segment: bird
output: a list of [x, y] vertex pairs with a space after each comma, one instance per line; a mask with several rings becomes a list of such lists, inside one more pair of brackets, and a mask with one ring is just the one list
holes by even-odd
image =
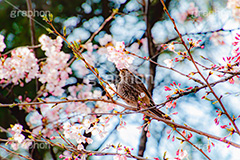
[[153, 107], [156, 106], [153, 100], [151, 95], [144, 85], [142, 81], [126, 68], [122, 68], [124, 69], [120, 69], [119, 75], [120, 77], [120, 81], [117, 86], [117, 93], [120, 95], [124, 102], [130, 106], [135, 108], [138, 109], [141, 107], [144, 109], [151, 108], [148, 111], [158, 117], [160, 117], [166, 119], [171, 120], [171, 119], [168, 115], [156, 108]]

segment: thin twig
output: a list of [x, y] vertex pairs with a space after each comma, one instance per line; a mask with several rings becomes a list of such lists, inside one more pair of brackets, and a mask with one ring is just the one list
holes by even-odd
[[127, 51], [128, 53], [132, 55], [142, 59], [145, 60], [149, 61], [149, 62], [153, 63], [162, 68], [168, 69], [173, 71], [179, 74], [195, 81], [196, 82], [201, 84], [203, 85], [205, 84], [198, 79], [194, 78], [179, 71], [173, 68], [170, 68], [160, 64], [156, 62], [151, 59], [142, 57], [138, 55], [137, 55], [134, 53]]
[[6, 152], [13, 154], [18, 156], [29, 160], [33, 160], [31, 157], [22, 155], [22, 154], [17, 153], [6, 148], [0, 145], [0, 148], [4, 149]]
[[203, 150], [199, 148], [186, 138], [181, 132], [176, 129], [174, 130], [186, 140], [184, 141], [186, 141], [195, 148], [203, 154], [207, 159], [212, 160], [205, 154], [207, 153], [203, 152]]

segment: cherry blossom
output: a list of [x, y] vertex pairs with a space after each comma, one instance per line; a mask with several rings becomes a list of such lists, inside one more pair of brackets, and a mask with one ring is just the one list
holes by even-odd
[[[62, 46], [62, 42], [63, 42], [62, 38], [58, 36], [55, 40], [52, 39], [48, 36], [44, 34], [43, 35], [39, 37], [39, 41], [41, 44], [41, 48], [43, 51], [47, 51], [47, 53], [46, 54], [53, 52], [60, 52]], [[46, 55], [48, 56], [49, 56], [51, 55]]]
[[240, 1], [238, 0], [228, 0], [227, 4], [227, 8], [233, 9], [232, 10], [232, 14], [236, 21], [240, 22]]
[[175, 47], [173, 43], [172, 43], [168, 45], [168, 49], [171, 51], [174, 51], [175, 49]]
[[107, 47], [108, 53], [108, 60], [114, 63], [115, 63], [116, 67], [119, 69], [125, 68], [129, 68], [130, 66], [133, 62], [134, 58], [128, 54], [127, 54], [125, 50], [125, 46], [124, 42], [116, 42], [115, 48], [111, 46]]
[[88, 44], [87, 42], [86, 47], [88, 54], [91, 54], [92, 53], [94, 48], [92, 42], [89, 43]]
[[103, 37], [99, 39], [99, 44], [102, 46], [104, 46], [110, 42], [113, 41], [112, 36], [108, 34], [105, 34], [104, 37]]
[[20, 83], [18, 82], [21, 82], [20, 85], [22, 86], [25, 85], [20, 81], [24, 79], [25, 79], [26, 83], [27, 83], [32, 79], [36, 78], [38, 75], [39, 66], [38, 66], [36, 57], [35, 56], [33, 52], [26, 47], [20, 47], [11, 52], [11, 57], [8, 57], [1, 62], [3, 63], [0, 63], [0, 79], [2, 80], [1, 83], [12, 83], [16, 85]]
[[125, 155], [121, 155], [119, 154], [115, 156], [114, 155], [113, 160], [127, 160], [127, 157]]
[[188, 157], [188, 154], [186, 150], [180, 149], [176, 152], [176, 154], [178, 157], [174, 159], [181, 160]]
[[190, 45], [193, 47], [199, 47], [203, 48], [205, 46], [201, 46], [199, 43], [203, 40], [194, 40], [189, 38], [186, 40], [188, 40]]
[[[96, 107], [95, 112], [98, 113], [104, 113], [108, 112], [112, 110], [116, 107], [116, 104], [101, 102], [102, 101], [98, 101], [95, 106]], [[108, 99], [106, 97], [103, 99]]]
[[147, 38], [143, 38], [139, 41], [142, 43], [142, 48], [144, 52], [144, 53], [148, 53], [148, 42]]
[[174, 80], [171, 84], [170, 82], [170, 86], [172, 87], [165, 86], [164, 89], [165, 87], [165, 91], [173, 91], [173, 93], [167, 97], [170, 98], [168, 97], [175, 94], [179, 94], [179, 93], [187, 91], [192, 89], [194, 87], [189, 87], [184, 89], [186, 90], [180, 88], [181, 84], [180, 83], [176, 83]]
[[12, 128], [12, 131], [16, 132], [14, 133], [19, 133], [20, 134], [22, 132], [23, 126], [19, 124], [15, 124]]
[[[92, 139], [88, 138], [84, 136], [83, 135], [83, 131], [87, 129], [84, 125], [80, 124], [74, 124], [72, 126], [69, 122], [65, 122], [63, 125], [63, 129], [64, 129], [63, 133], [66, 138], [71, 139], [75, 139], [78, 144], [79, 145], [81, 146], [81, 143], [87, 143], [89, 144], [93, 142]], [[81, 148], [83, 147], [79, 147]]]
[[42, 50], [46, 51], [45, 54], [47, 57], [47, 59], [45, 63], [43, 63], [39, 76], [39, 81], [43, 83], [46, 83], [46, 88], [48, 92], [55, 96], [60, 96], [62, 95], [64, 91], [62, 88], [66, 84], [66, 80], [69, 78], [69, 74], [73, 73], [71, 69], [67, 64], [68, 59], [69, 61], [70, 55], [71, 54], [67, 54], [62, 51], [60, 51], [62, 46], [62, 40], [59, 36], [54, 40], [53, 40], [49, 37], [45, 35], [42, 35], [39, 39], [40, 42], [42, 46]]
[[107, 48], [103, 47], [99, 47], [97, 51], [97, 52], [99, 55], [103, 55], [107, 53], [108, 53]]
[[12, 141], [7, 142], [10, 144], [13, 149], [14, 150], [18, 150], [19, 146], [23, 147], [23, 148], [27, 149], [31, 146], [32, 142], [30, 139], [25, 139], [25, 136], [22, 134], [21, 134], [23, 127], [23, 126], [19, 124], [15, 124], [15, 125], [11, 127], [11, 129], [13, 132], [12, 131], [13, 136], [10, 138], [8, 139], [10, 140], [14, 140]]
[[210, 154], [211, 150], [211, 146], [215, 147], [214, 146], [216, 145], [212, 142], [211, 141], [208, 137], [208, 141], [207, 150]]
[[27, 123], [31, 126], [30, 127], [33, 125], [35, 125], [39, 123], [40, 121], [41, 123], [41, 119], [44, 117], [41, 115], [36, 111], [32, 111], [34, 112], [31, 112], [31, 115], [29, 119], [29, 123]]
[[219, 108], [216, 110], [217, 116], [214, 120], [215, 124], [218, 125], [220, 121], [220, 117], [221, 117], [223, 113]]
[[202, 21], [202, 18], [199, 13], [198, 6], [197, 8], [193, 2], [192, 1], [189, 5], [189, 9], [188, 7], [187, 11], [184, 12], [179, 14], [180, 15], [179, 20], [180, 23], [182, 23], [187, 20]]
[[224, 37], [218, 32], [214, 32], [209, 39], [212, 41], [215, 46], [222, 45], [226, 44], [225, 43], [224, 41]]
[[4, 42], [4, 36], [2, 35], [0, 35], [0, 52], [3, 52], [6, 47], [6, 46]]
[[166, 64], [168, 68], [172, 68], [174, 65], [173, 64], [173, 60], [171, 59], [165, 59], [164, 62]]
[[132, 44], [128, 49], [130, 51], [136, 54], [139, 52], [140, 52], [139, 47], [140, 46], [138, 42], [136, 42]]
[[238, 57], [240, 53], [239, 49], [240, 45], [239, 42], [240, 44], [240, 34], [238, 33], [236, 33], [235, 40], [232, 44], [234, 47], [233, 51], [232, 52], [232, 53], [234, 57]]
[[[62, 154], [58, 157], [62, 159], [63, 157], [64, 159], [65, 160], [71, 160], [72, 159], [72, 155], [71, 152], [70, 152], [66, 150], [62, 153], [64, 154]], [[75, 156], [74, 160], [82, 160], [80, 159], [76, 157]]]
[[21, 134], [17, 133], [16, 132], [13, 136], [13, 140], [17, 141], [18, 143], [22, 143], [25, 138], [25, 136]]

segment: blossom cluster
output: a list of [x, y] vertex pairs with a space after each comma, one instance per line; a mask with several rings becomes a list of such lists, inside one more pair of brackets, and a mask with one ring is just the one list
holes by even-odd
[[188, 155], [187, 151], [182, 149], [178, 149], [176, 153], [177, 157], [174, 159], [179, 160], [180, 160], [184, 159], [188, 157]]
[[89, 133], [88, 127], [90, 127], [90, 122], [89, 124], [88, 122], [89, 125], [79, 124], [75, 124], [73, 125], [68, 122], [65, 122], [63, 125], [63, 131], [64, 129], [63, 133], [65, 137], [65, 138], [70, 139], [75, 139], [78, 144], [77, 148], [79, 149], [77, 150], [80, 150], [84, 148], [82, 144], [82, 143], [86, 143], [90, 144], [94, 141], [92, 139], [84, 136], [83, 137], [83, 133], [86, 129], [86, 133]]
[[[131, 53], [138, 54], [136, 53], [142, 52], [142, 54], [147, 54], [148, 52], [148, 45], [147, 38], [143, 38], [131, 44], [130, 46], [126, 47], [124, 42], [117, 42], [113, 39], [111, 35], [107, 34], [106, 33], [103, 37], [98, 40], [100, 45], [98, 46], [94, 45], [93, 48], [97, 49], [97, 53], [100, 55], [102, 55], [106, 54], [107, 57], [109, 61], [114, 63], [115, 64], [117, 69], [128, 68], [133, 64], [134, 56], [131, 56]], [[144, 59], [147, 59], [145, 56]]]
[[1, 59], [0, 68], [0, 83], [12, 83], [18, 86], [19, 82], [21, 86], [23, 86], [23, 82], [21, 80], [25, 79], [26, 84], [27, 83], [38, 76], [38, 73], [39, 67], [37, 63], [38, 61], [34, 54], [31, 50], [26, 47], [19, 47], [11, 52], [11, 57], [7, 57], [5, 56]]
[[[166, 92], [167, 91], [172, 91], [173, 93], [169, 95], [166, 96], [167, 99], [170, 99], [172, 95], [180, 94], [187, 91], [191, 90], [193, 87], [190, 87], [183, 89], [180, 88], [181, 84], [179, 83], [177, 84], [174, 80], [172, 84], [171, 82], [170, 85], [172, 87], [164, 86]], [[173, 100], [166, 103], [167, 108], [171, 108], [171, 107], [175, 108], [176, 106], [176, 101]]]
[[125, 46], [124, 42], [116, 42], [116, 43], [115, 47], [110, 46], [108, 47], [107, 48], [109, 54], [106, 56], [108, 56], [108, 60], [114, 63], [115, 63], [116, 67], [119, 69], [125, 68], [129, 68], [130, 66], [130, 64], [132, 64], [134, 59], [133, 58], [133, 57], [128, 54], [127, 53], [125, 50]]
[[45, 35], [42, 35], [39, 39], [40, 42], [42, 46], [41, 48], [44, 52], [45, 50], [45, 54], [47, 57], [46, 62], [43, 63], [39, 76], [39, 81], [43, 83], [46, 83], [46, 88], [52, 95], [57, 96], [61, 96], [64, 91], [65, 90], [61, 88], [66, 85], [66, 81], [69, 77], [69, 73], [70, 75], [72, 72], [71, 68], [67, 66], [67, 62], [70, 58], [70, 55], [60, 51], [61, 49], [63, 40], [59, 37], [58, 37], [54, 40], [53, 40], [49, 37]]
[[[174, 67], [174, 63], [172, 62], [177, 62], [181, 61], [185, 59], [190, 59], [189, 55], [188, 57], [186, 50], [185, 52], [180, 51], [176, 51], [175, 43], [173, 41], [172, 43], [166, 44], [162, 44], [161, 47], [166, 50], [167, 49], [171, 51], [177, 55], [174, 58], [170, 59], [165, 59], [163, 62], [168, 66], [166, 67], [170, 68]], [[188, 38], [187, 40], [190, 46], [190, 50], [191, 49], [195, 47], [198, 48], [199, 46], [202, 50], [204, 47], [203, 45], [200, 45], [201, 40], [195, 40]]]
[[[114, 109], [116, 105], [115, 104], [107, 103], [100, 101], [94, 103], [94, 108], [92, 103], [89, 107], [86, 103], [80, 102], [70, 102], [65, 104], [61, 103], [53, 106], [48, 104], [43, 104], [39, 105], [40, 112], [33, 110], [30, 111], [27, 119], [27, 123], [32, 130], [33, 134], [38, 135], [40, 131], [43, 134], [47, 137], [51, 137], [51, 135], [55, 132], [54, 128], [60, 127], [58, 125], [63, 122], [67, 116], [73, 122], [77, 121], [86, 125], [87, 120], [83, 119], [84, 116], [91, 113], [106, 113]], [[92, 85], [85, 85], [80, 84], [68, 87], [68, 91], [69, 95], [65, 98], [68, 100], [84, 99], [95, 98], [107, 99], [107, 97], [102, 95], [102, 91], [98, 90], [93, 90]], [[102, 117], [98, 119], [93, 115], [89, 116], [92, 121], [88, 121], [89, 124], [95, 122], [94, 120], [104, 123], [100, 126], [95, 125], [92, 128], [93, 132], [98, 130], [100, 132], [99, 135], [103, 137], [106, 132], [104, 130], [107, 123], [111, 117], [111, 116], [106, 117]], [[45, 98], [44, 101], [50, 101], [50, 98]], [[88, 126], [84, 127], [88, 129]]]
[[23, 126], [19, 124], [15, 124], [15, 125], [11, 127], [10, 132], [11, 132], [13, 136], [10, 139], [9, 137], [9, 141], [6, 143], [10, 144], [13, 149], [14, 150], [18, 150], [18, 149], [20, 146], [25, 149], [27, 149], [32, 145], [32, 141], [31, 140], [27, 138], [26, 140], [25, 137], [23, 134], [21, 134], [23, 127]]
[[237, 62], [239, 62], [240, 60], [239, 55], [240, 57], [240, 34], [238, 33], [236, 33], [235, 40], [232, 44], [234, 47], [234, 48], [232, 52], [232, 53], [234, 57], [237, 57]]
[[198, 7], [197, 8], [193, 2], [189, 4], [189, 7], [185, 12], [181, 13], [179, 18], [179, 22], [182, 23], [185, 21], [194, 20], [195, 22], [200, 21], [202, 21], [202, 17], [200, 15]]
[[[98, 101], [95, 103], [95, 107], [91, 110], [85, 103], [79, 102], [75, 102], [67, 103], [67, 107], [66, 107], [65, 111], [67, 114], [73, 112], [83, 114], [87, 114], [92, 112], [99, 113], [105, 113], [110, 111], [114, 109], [116, 106], [115, 104], [107, 103], [106, 103], [102, 101]], [[75, 99], [82, 99], [97, 98], [106, 99], [107, 101], [107, 97], [106, 96], [102, 96], [102, 91], [98, 90], [93, 90], [92, 85], [82, 85], [80, 84], [76, 86], [70, 86], [68, 89], [70, 95], [66, 98], [70, 100]]]
[[107, 117], [102, 117], [98, 118], [95, 118], [85, 119], [79, 124], [80, 123], [75, 123], [65, 122], [63, 125], [63, 133], [65, 137], [65, 138], [69, 139], [76, 140], [77, 144], [77, 148], [80, 150], [84, 148], [82, 144], [85, 143], [91, 144], [93, 141], [93, 139], [86, 137], [82, 134], [85, 132], [86, 133], [91, 133], [93, 137], [94, 136], [99, 135], [99, 136], [104, 137], [107, 132], [105, 131], [105, 127], [108, 126], [109, 118]]
[[[226, 139], [228, 137], [230, 137], [230, 141], [231, 139], [233, 134], [236, 132], [233, 126], [232, 127], [232, 123], [228, 123], [228, 125], [225, 124], [220, 126], [222, 128], [220, 129], [225, 129], [228, 133], [229, 134], [220, 139], [222, 141]], [[219, 108], [216, 110], [217, 116], [214, 120], [215, 124], [218, 125], [219, 125], [220, 121], [220, 118], [223, 114], [223, 110], [222, 112]], [[209, 153], [211, 150], [211, 145], [210, 145], [211, 143], [214, 148], [214, 144], [211, 142], [210, 144], [209, 142], [208, 149]], [[236, 117], [233, 116], [233, 119], [234, 121], [238, 119], [239, 117], [240, 119], [240, 115], [239, 115]], [[229, 142], [227, 147], [231, 146], [230, 145], [230, 144]]]
[[[20, 86], [24, 86], [24, 79], [26, 84], [32, 80], [32, 79], [39, 78], [39, 81], [46, 85], [48, 92], [55, 96], [61, 96], [64, 91], [61, 87], [65, 86], [67, 80], [72, 72], [71, 68], [67, 64], [68, 59], [69, 61], [70, 55], [65, 53], [61, 51], [62, 44], [63, 40], [59, 37], [53, 40], [49, 37], [43, 34], [39, 39], [41, 46], [42, 50], [45, 51], [46, 61], [40, 62], [36, 57], [33, 51], [26, 47], [20, 47], [11, 51], [11, 56], [7, 57], [7, 55], [3, 55], [1, 58], [0, 69], [0, 84], [8, 84], [12, 83], [16, 85], [20, 84]], [[3, 41], [3, 37], [1, 34], [0, 39], [0, 52], [6, 47]]]
[[[53, 108], [50, 107], [52, 106], [45, 104], [43, 104], [39, 106], [40, 110], [40, 112], [39, 112], [35, 110], [29, 113], [27, 121], [27, 123], [32, 130], [32, 133], [35, 135], [39, 135], [39, 133], [42, 133], [44, 136], [49, 137], [52, 135], [55, 130], [53, 129], [57, 127], [57, 123], [59, 122], [59, 117], [60, 119], [59, 112], [62, 106], [64, 105], [60, 104], [58, 105]], [[49, 99], [44, 99], [47, 100]]]
[[[236, 33], [235, 40], [232, 44], [233, 46], [232, 55], [230, 56], [224, 57], [222, 58], [225, 64], [217, 66], [216, 64], [212, 65], [211, 69], [214, 70], [229, 72], [239, 72], [240, 70], [239, 64], [240, 62], [240, 34], [238, 33]], [[239, 77], [237, 74], [236, 76], [228, 80], [230, 84], [234, 84], [237, 80], [239, 83]], [[220, 74], [216, 76], [223, 77], [224, 75], [224, 74]]]
[[218, 32], [214, 32], [214, 34], [213, 32], [210, 38], [209, 38], [215, 46], [222, 45], [226, 44], [225, 43], [224, 38], [224, 36]]

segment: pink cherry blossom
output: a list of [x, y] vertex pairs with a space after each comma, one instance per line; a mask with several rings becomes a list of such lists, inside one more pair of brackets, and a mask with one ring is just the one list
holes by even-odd
[[12, 128], [12, 131], [16, 132], [14, 133], [19, 133], [20, 134], [22, 132], [23, 126], [19, 124], [15, 124]]
[[4, 83], [12, 83], [16, 85], [18, 85], [20, 81], [25, 79], [26, 83], [27, 83], [31, 80], [37, 77], [38, 75], [39, 65], [38, 67], [37, 60], [33, 52], [26, 47], [20, 47], [11, 52], [11, 57], [7, 57], [4, 61], [1, 61], [4, 63], [0, 63], [0, 79], [4, 80], [1, 82]]
[[0, 35], [0, 52], [3, 52], [6, 47], [6, 46], [4, 42], [4, 36], [2, 35]]
[[168, 68], [172, 68], [174, 65], [173, 64], [173, 60], [171, 59], [165, 59], [164, 62], [166, 64]]
[[108, 48], [107, 46], [108, 54], [108, 60], [114, 63], [118, 69], [127, 68], [131, 67], [130, 66], [133, 62], [134, 58], [128, 54], [127, 54], [125, 50], [125, 46], [124, 42], [117, 42], [115, 46], [116, 47], [109, 46]]
[[66, 81], [69, 77], [69, 74], [73, 73], [70, 67], [69, 68], [67, 63], [70, 58], [70, 54], [67, 54], [61, 51], [60, 52], [62, 45], [63, 40], [59, 37], [55, 38], [54, 40], [49, 37], [45, 35], [42, 35], [39, 39], [40, 42], [42, 46], [42, 50], [46, 51], [45, 54], [47, 57], [46, 62], [42, 65], [39, 76], [39, 81], [46, 85], [46, 90], [47, 88], [48, 92], [55, 96], [61, 96], [64, 92], [65, 91], [61, 88], [66, 85]]
[[112, 36], [108, 34], [105, 34], [104, 37], [99, 39], [99, 43], [101, 46], [105, 46], [107, 44], [112, 41]]
[[19, 133], [15, 133], [13, 136], [13, 140], [17, 141], [18, 143], [22, 143], [25, 138], [25, 136]]
[[39, 41], [41, 44], [42, 45], [41, 48], [43, 51], [56, 52], [60, 52], [62, 46], [62, 42], [63, 42], [62, 38], [58, 36], [55, 40], [52, 39], [48, 36], [44, 34], [43, 35], [39, 37]]
[[188, 156], [188, 154], [186, 150], [181, 150], [179, 153], [179, 158], [182, 159], [189, 157]]
[[189, 4], [189, 8], [184, 12], [179, 14], [179, 18], [178, 18], [180, 23], [185, 23], [183, 22], [187, 20], [202, 21], [202, 18], [199, 13], [198, 6], [197, 8], [193, 2], [192, 2], [190, 3]]
[[127, 157], [124, 155], [119, 155], [121, 154], [115, 156], [114, 155], [113, 160], [127, 160]]
[[228, 0], [227, 4], [227, 8], [232, 9], [232, 14], [236, 21], [240, 22], [240, 6], [239, 8], [240, 4], [240, 1], [238, 0]]
[[218, 32], [214, 32], [209, 39], [212, 41], [215, 46], [222, 45], [226, 44], [225, 43], [224, 41], [224, 37]]
[[173, 43], [172, 43], [168, 45], [168, 49], [171, 51], [174, 51], [175, 49], [175, 47]]

